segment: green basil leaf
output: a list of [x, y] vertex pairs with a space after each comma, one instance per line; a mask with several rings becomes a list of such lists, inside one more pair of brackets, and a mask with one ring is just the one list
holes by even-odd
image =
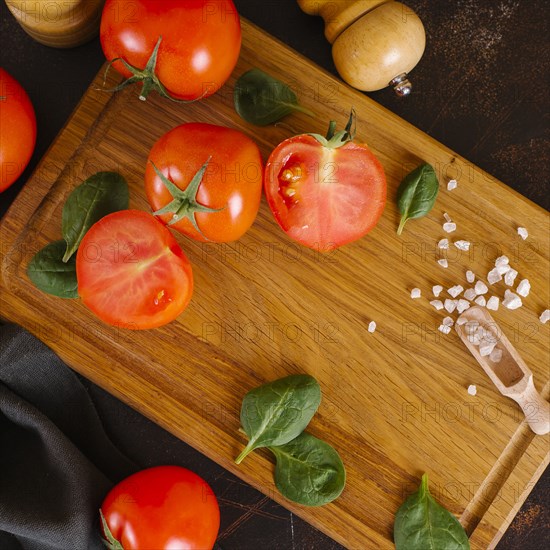
[[62, 214], [62, 234], [67, 244], [65, 253], [62, 261], [67, 262], [77, 250], [80, 243], [85, 234], [91, 226], [105, 216], [116, 211], [128, 209], [129, 205], [129, 192], [127, 182], [120, 174], [113, 172], [98, 172], [86, 180], [70, 194], [65, 203]]
[[292, 375], [263, 385], [248, 392], [243, 399], [240, 416], [241, 424], [250, 441], [235, 461], [238, 465], [252, 450], [261, 447], [283, 445], [295, 438], [304, 431], [319, 406], [321, 399], [321, 392], [319, 384], [311, 375]]
[[268, 447], [276, 457], [275, 484], [283, 496], [292, 501], [308, 506], [321, 506], [334, 500], [342, 493], [346, 480], [346, 472], [340, 457], [333, 447], [321, 440], [303, 431], [303, 433], [285, 445]]
[[439, 183], [435, 172], [432, 166], [428, 163], [424, 163], [407, 175], [400, 184], [397, 195], [397, 202], [399, 210], [402, 216], [397, 233], [400, 235], [406, 222], [410, 219], [420, 218], [426, 215], [434, 206], [439, 190]]
[[300, 106], [296, 95], [287, 85], [257, 68], [254, 68], [245, 73], [237, 80], [234, 91], [234, 104], [236, 112], [247, 122], [260, 126], [265, 126], [273, 123], [294, 111], [300, 111], [313, 116], [312, 112]]
[[71, 258], [67, 263], [62, 261], [63, 256], [66, 246], [65, 240], [59, 240], [46, 246], [37, 253], [30, 262], [27, 269], [27, 273], [30, 279], [36, 287], [44, 292], [63, 298], [79, 298], [76, 271], [76, 257]]
[[470, 546], [468, 538], [462, 526], [455, 516], [437, 503], [431, 495], [428, 488], [428, 476], [424, 473], [419, 490], [408, 498], [399, 509], [396, 515], [394, 527], [394, 540], [397, 550], [469, 550]]

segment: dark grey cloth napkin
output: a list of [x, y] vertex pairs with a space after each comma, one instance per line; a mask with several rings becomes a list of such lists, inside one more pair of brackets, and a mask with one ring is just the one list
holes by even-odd
[[0, 325], [0, 550], [49, 550], [54, 549], [83, 550], [103, 548], [99, 534], [98, 509], [111, 485], [139, 469], [120, 453], [107, 436], [88, 393], [76, 375], [47, 347], [26, 331], [13, 325]]

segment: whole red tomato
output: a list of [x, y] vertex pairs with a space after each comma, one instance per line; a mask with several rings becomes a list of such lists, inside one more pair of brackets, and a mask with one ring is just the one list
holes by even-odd
[[382, 214], [386, 199], [386, 178], [381, 164], [365, 144], [357, 144], [352, 141], [351, 129], [354, 125], [353, 114], [345, 131], [334, 134], [332, 123], [327, 138], [317, 135], [304, 134], [284, 140], [270, 155], [265, 170], [265, 191], [269, 205], [280, 227], [293, 239], [306, 246], [322, 252], [331, 250], [361, 238], [375, 226]]
[[2, 68], [0, 68], [0, 192], [3, 191], [16, 181], [27, 165], [32, 155], [36, 140], [36, 121], [34, 109], [28, 96], [20, 84]]
[[174, 229], [200, 241], [227, 242], [239, 239], [250, 227], [256, 218], [261, 198], [263, 175], [263, 165], [258, 147], [251, 139], [237, 130], [204, 123], [189, 123], [178, 126], [157, 140], [150, 153], [145, 171], [145, 187], [147, 198], [152, 208], [162, 221]]
[[218, 503], [212, 489], [201, 477], [187, 469], [175, 466], [161, 466], [144, 470], [130, 476], [115, 486], [108, 494], [101, 507], [104, 535], [111, 548], [120, 548], [111, 538], [119, 542], [124, 550], [207, 550], [213, 547], [218, 533], [220, 520]]
[[131, 329], [148, 329], [161, 326], [175, 319], [187, 306], [191, 298], [193, 287], [192, 269], [190, 263], [170, 232], [150, 214], [135, 210], [126, 210], [107, 215], [91, 227], [84, 237], [77, 252], [76, 267], [79, 294], [85, 305], [106, 323]]
[[104, 7], [100, 29], [101, 44], [106, 57], [110, 61], [116, 60], [113, 65], [121, 74], [132, 81], [142, 81], [143, 86], [140, 98], [145, 99], [152, 88], [175, 99], [192, 100], [209, 96], [218, 90], [230, 76], [239, 56], [241, 44], [241, 31], [239, 17], [232, 0], [107, 0]]

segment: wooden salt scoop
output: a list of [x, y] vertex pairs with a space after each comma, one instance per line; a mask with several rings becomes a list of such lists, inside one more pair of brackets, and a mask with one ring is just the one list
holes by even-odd
[[[527, 423], [536, 434], [543, 435], [550, 432], [550, 404], [539, 393], [534, 386], [532, 373], [509, 340], [486, 309], [474, 306], [463, 313], [457, 320], [456, 331], [472, 354], [501, 393], [517, 402], [525, 414]], [[496, 341], [495, 350], [501, 350], [502, 354], [500, 361], [496, 362], [491, 359], [490, 355], [482, 356], [480, 349]], [[476, 342], [481, 337], [481, 348]]]

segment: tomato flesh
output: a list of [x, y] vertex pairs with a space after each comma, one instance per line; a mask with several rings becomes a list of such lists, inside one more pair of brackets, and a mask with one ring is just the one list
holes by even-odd
[[364, 145], [350, 142], [339, 148], [324, 147], [314, 136], [302, 135], [284, 141], [273, 151], [266, 165], [265, 180], [266, 195], [271, 209], [281, 228], [293, 239], [311, 248], [327, 251], [354, 241], [368, 233], [377, 223], [382, 214], [386, 199], [386, 181], [382, 166], [370, 150]]
[[144, 212], [129, 210], [110, 214], [92, 226], [83, 239], [78, 250], [76, 263], [79, 294], [86, 306], [106, 323], [132, 329], [156, 328], [173, 320], [185, 309], [191, 297], [193, 286], [192, 270], [188, 260], [170, 232], [150, 215]]
[[30, 161], [36, 142], [36, 121], [34, 109], [28, 96], [20, 84], [2, 68], [0, 70], [0, 192], [5, 190], [17, 180]]
[[148, 549], [163, 550], [207, 550], [213, 548], [219, 528], [220, 518], [217, 500], [210, 486], [196, 474], [184, 468], [175, 466], [159, 466], [138, 472], [122, 481], [111, 490], [100, 507], [111, 533], [122, 545], [125, 550], [144, 550]]

